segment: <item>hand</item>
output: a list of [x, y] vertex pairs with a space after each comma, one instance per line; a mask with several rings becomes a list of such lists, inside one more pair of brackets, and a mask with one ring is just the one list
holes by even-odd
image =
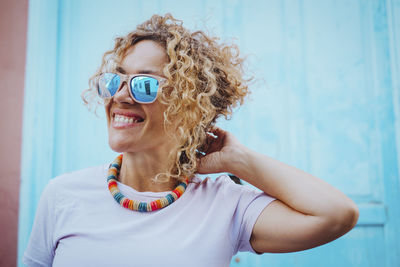
[[205, 147], [206, 151], [204, 151], [206, 155], [200, 158], [198, 163], [198, 167], [197, 171], [201, 174], [213, 173], [226, 172], [230, 172], [230, 166], [234, 161], [234, 159], [240, 155], [239, 151], [243, 146], [236, 138], [231, 132], [225, 131], [218, 127], [214, 127], [208, 134], [207, 132], [207, 138]]

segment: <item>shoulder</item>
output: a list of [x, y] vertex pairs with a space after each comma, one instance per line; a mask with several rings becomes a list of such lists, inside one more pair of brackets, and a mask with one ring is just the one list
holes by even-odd
[[224, 198], [230, 201], [241, 198], [244, 195], [249, 195], [253, 196], [255, 195], [262, 194], [263, 192], [249, 185], [240, 185], [235, 183], [228, 175], [223, 174], [218, 177], [214, 179], [208, 177], [202, 180], [200, 177], [196, 176], [193, 178], [191, 182], [194, 183], [193, 188], [196, 193], [199, 194], [209, 195], [215, 198]]
[[100, 191], [107, 187], [106, 177], [107, 173], [107, 168], [106, 164], [87, 168], [62, 174], [50, 180], [44, 190], [43, 194], [47, 196], [59, 200], [56, 202], [67, 202], [73, 199], [79, 199], [86, 195], [87, 196], [93, 195], [92, 193]]
[[105, 164], [97, 166], [83, 169], [62, 174], [50, 180], [44, 189], [41, 196], [41, 202], [50, 207], [57, 213], [67, 210], [71, 211], [84, 206], [89, 205], [93, 202], [98, 203], [108, 191], [107, 190], [107, 183], [106, 178], [108, 165]]
[[225, 186], [231, 184], [235, 184], [227, 175], [223, 174], [214, 179], [207, 177], [203, 179], [198, 176], [193, 177], [192, 181], [189, 183], [194, 183], [193, 187], [197, 189], [197, 190], [201, 189], [205, 190], [206, 189], [211, 189], [215, 190], [220, 189]]
[[51, 179], [49, 184], [52, 184], [52, 186], [64, 187], [75, 186], [78, 184], [82, 185], [82, 186], [95, 183], [94, 182], [102, 180], [103, 177], [106, 177], [107, 169], [106, 164], [100, 165], [79, 170], [65, 173], [55, 177], [55, 178]]
[[238, 184], [233, 181], [227, 174], [221, 174], [221, 175], [214, 179], [207, 177], [203, 179], [196, 175], [192, 180], [191, 183], [194, 183], [196, 187], [206, 187], [218, 188], [227, 187], [232, 189], [241, 190], [248, 190], [257, 192], [261, 192], [262, 191], [245, 182], [243, 183], [245, 184]]

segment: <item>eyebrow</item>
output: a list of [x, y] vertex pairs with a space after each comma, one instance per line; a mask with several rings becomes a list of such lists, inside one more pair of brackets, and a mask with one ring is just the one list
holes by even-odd
[[[155, 71], [148, 69], [142, 69], [144, 70], [140, 70], [136, 73], [141, 74], [150, 74], [159, 76], [163, 76], [162, 74], [157, 71]], [[127, 71], [120, 66], [117, 66], [116, 68], [116, 72], [117, 71], [123, 74], [127, 74]]]
[[123, 74], [126, 74], [126, 72], [122, 67], [118, 66], [116, 67], [116, 71], [117, 71]]

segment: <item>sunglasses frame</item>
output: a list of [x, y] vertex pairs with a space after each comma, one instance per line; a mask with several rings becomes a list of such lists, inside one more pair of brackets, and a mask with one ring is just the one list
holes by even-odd
[[[118, 93], [125, 83], [127, 84], [129, 93], [131, 98], [136, 102], [142, 104], [150, 104], [156, 101], [160, 91], [160, 87], [162, 83], [164, 83], [167, 79], [163, 77], [157, 75], [147, 74], [140, 74], [142, 73], [134, 74], [125, 74], [110, 72], [100, 73], [97, 84], [98, 89], [97, 92], [100, 98], [107, 99], [113, 98], [115, 94]], [[146, 77], [153, 78], [157, 80], [159, 84], [158, 83], [157, 93], [154, 99], [150, 102], [145, 102], [137, 100], [133, 95], [132, 91], [131, 82], [135, 77]], [[99, 84], [100, 80], [105, 74], [111, 74], [118, 75], [120, 78], [120, 83], [119, 87], [113, 96], [109, 97], [102, 97], [99, 92], [100, 86]]]

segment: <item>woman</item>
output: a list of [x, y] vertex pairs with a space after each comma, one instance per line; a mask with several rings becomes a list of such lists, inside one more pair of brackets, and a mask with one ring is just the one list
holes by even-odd
[[[90, 81], [91, 88], [85, 91], [83, 97], [86, 103], [91, 102], [95, 94], [103, 99], [107, 118], [110, 148], [122, 154], [111, 163], [71, 173], [52, 179], [44, 191], [39, 204], [29, 244], [24, 256], [24, 263], [33, 266], [228, 266], [233, 255], [240, 251], [249, 251], [254, 253], [299, 251], [321, 245], [336, 239], [354, 227], [358, 218], [358, 209], [350, 199], [327, 183], [302, 171], [251, 150], [243, 145], [230, 133], [214, 126], [216, 119], [222, 115], [228, 118], [236, 104], [241, 103], [248, 92], [247, 80], [243, 78], [242, 61], [235, 46], [225, 46], [201, 32], [190, 33], [168, 13], [164, 16], [154, 16], [125, 37], [117, 38], [114, 49], [105, 53], [100, 68]], [[224, 175], [213, 181], [209, 179], [201, 180], [195, 173], [213, 173], [228, 172], [240, 177], [262, 191], [253, 190], [246, 186], [237, 185]]]

